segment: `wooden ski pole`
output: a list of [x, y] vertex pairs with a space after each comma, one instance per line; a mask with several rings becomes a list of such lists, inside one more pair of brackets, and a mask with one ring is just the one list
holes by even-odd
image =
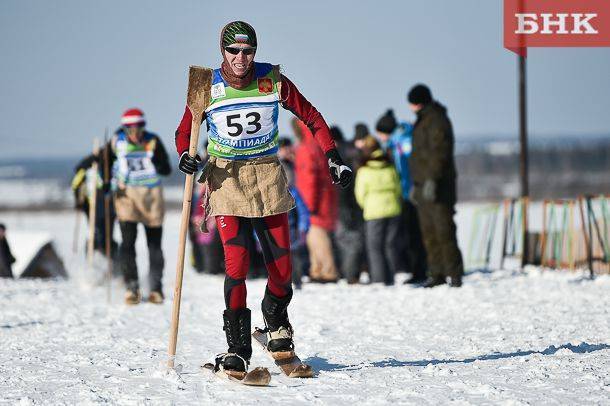
[[[111, 227], [110, 210], [111, 196], [109, 192], [105, 190], [104, 195], [105, 244], [105, 249], [107, 261], [107, 302], [111, 303], [111, 289], [113, 265], [111, 254], [111, 240], [112, 242]], [[110, 181], [109, 158], [109, 152], [110, 144], [108, 138], [108, 128], [106, 128], [104, 138], [103, 172], [104, 176], [104, 184], [108, 185]]]
[[[168, 367], [173, 369], [176, 351], [183, 275], [187, 229], [190, 215], [194, 175], [186, 175], [184, 188], [182, 212], [179, 234], [179, 241], [174, 294], [173, 300], [171, 325], [169, 341], [168, 356]], [[190, 66], [189, 71], [189, 75], [187, 97], [187, 105], [192, 115], [189, 151], [189, 156], [196, 156], [200, 129], [204, 112], [210, 101], [210, 95], [213, 73], [212, 69], [195, 66]]]
[[[91, 182], [93, 187], [91, 193], [89, 203], [89, 230], [87, 252], [88, 264], [91, 269], [93, 265], [95, 231], [96, 209], [97, 191], [98, 169], [98, 165], [97, 160], [94, 160], [91, 167], [91, 171], [93, 178]], [[99, 155], [99, 141], [96, 137], [94, 140], [93, 155]]]

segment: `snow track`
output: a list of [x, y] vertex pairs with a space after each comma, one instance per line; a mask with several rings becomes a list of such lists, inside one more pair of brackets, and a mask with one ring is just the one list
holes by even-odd
[[[285, 401], [291, 404], [381, 404], [385, 403], [444, 404], [451, 402], [463, 404], [610, 404], [610, 278], [606, 276], [589, 282], [583, 275], [529, 269], [526, 273], [507, 271], [473, 273], [466, 278], [463, 289], [440, 287], [425, 291], [400, 285], [388, 288], [382, 286], [308, 285], [295, 293], [291, 313], [299, 356], [318, 371], [315, 379], [291, 379], [283, 376], [255, 345], [252, 365], [268, 366], [272, 374], [271, 388], [250, 388], [220, 381], [199, 370], [199, 365], [225, 350], [221, 323], [223, 278], [198, 275], [188, 268], [185, 273], [177, 363], [183, 367], [179, 374], [164, 374], [163, 367], [168, 339], [171, 299], [161, 306], [146, 303], [133, 307], [123, 306], [120, 284], [115, 280], [112, 303], [107, 305], [105, 287], [88, 287], [81, 267], [70, 256], [73, 217], [71, 213], [2, 214], [9, 232], [19, 230], [52, 232], [72, 277], [69, 281], [0, 280], [0, 403], [41, 404], [212, 404], [252, 404]], [[165, 294], [171, 295], [173, 284], [178, 214], [169, 213], [164, 238], [166, 261]], [[253, 311], [253, 325], [261, 325], [260, 305], [265, 281], [249, 281], [248, 301]], [[140, 273], [145, 276], [146, 255], [140, 255]], [[137, 252], [146, 254], [142, 233]]]

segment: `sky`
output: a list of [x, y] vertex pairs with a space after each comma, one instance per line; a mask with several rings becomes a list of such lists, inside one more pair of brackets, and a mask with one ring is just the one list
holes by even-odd
[[[1, 0], [0, 11], [0, 158], [21, 157], [60, 157], [86, 154], [91, 148], [93, 137], [102, 137], [107, 126], [112, 132], [118, 125], [122, 112], [134, 106], [145, 110], [149, 130], [160, 134], [168, 149], [173, 150], [173, 135], [185, 107], [188, 65], [220, 66], [219, 32], [227, 22], [239, 19], [252, 23], [258, 35], [257, 61], [281, 64], [284, 72], [331, 124], [339, 125], [348, 139], [352, 137], [355, 122], [363, 121], [373, 129], [376, 120], [390, 107], [400, 119], [412, 120], [406, 101], [406, 92], [419, 81], [429, 85], [435, 98], [447, 106], [454, 125], [457, 140], [475, 136], [517, 136], [517, 57], [502, 47], [502, 4], [501, 0], [354, 1], [336, 0], [299, 2], [271, 0], [260, 2], [233, 0], [229, 2], [196, 0], [165, 1]], [[589, 136], [610, 133], [610, 48], [558, 49], [530, 49], [528, 60], [529, 129], [532, 136]], [[284, 110], [280, 115], [280, 132], [289, 135], [291, 114]]]

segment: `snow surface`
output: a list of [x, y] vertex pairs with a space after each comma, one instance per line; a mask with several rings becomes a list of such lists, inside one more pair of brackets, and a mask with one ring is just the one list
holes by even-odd
[[[72, 277], [68, 281], [0, 280], [0, 404], [248, 404], [284, 402], [291, 404], [377, 404], [394, 403], [417, 404], [610, 404], [610, 277], [604, 276], [590, 282], [583, 274], [530, 269], [523, 273], [516, 271], [476, 272], [469, 275], [461, 289], [442, 287], [426, 290], [399, 285], [392, 287], [305, 284], [303, 290], [296, 292], [290, 309], [298, 353], [318, 371], [315, 379], [290, 379], [280, 374], [271, 361], [254, 345], [253, 364], [267, 366], [273, 374], [271, 388], [250, 388], [219, 380], [198, 366], [225, 350], [221, 318], [223, 307], [223, 277], [199, 276], [189, 268], [185, 272], [177, 362], [181, 367], [181, 372], [164, 372], [172, 299], [160, 306], [145, 303], [131, 308], [122, 304], [122, 290], [119, 281], [114, 281], [111, 304], [106, 302], [106, 288], [91, 286], [92, 272], [83, 266], [82, 255], [71, 257], [74, 213], [37, 213], [1, 213], [0, 220], [12, 230], [49, 232]], [[164, 238], [166, 261], [165, 293], [172, 296], [179, 214], [171, 211], [167, 217]], [[253, 326], [262, 324], [259, 308], [264, 288], [262, 279], [248, 282], [250, 306], [253, 310]], [[138, 244], [140, 274], [145, 277], [146, 259], [143, 229]], [[458, 225], [465, 228], [464, 211], [458, 210]]]
[[[12, 171], [20, 174], [19, 170], [26, 170], [22, 167], [4, 167], [0, 166], [0, 190], [3, 192], [0, 196], [0, 207], [5, 209], [18, 210], [21, 208], [40, 207], [51, 204], [68, 209], [72, 207], [74, 203], [74, 194], [69, 183], [70, 179], [58, 179], [54, 178], [44, 179], [36, 178], [34, 181], [29, 178], [5, 179], [3, 175]], [[167, 205], [177, 205], [181, 207], [184, 187], [182, 184], [177, 185], [167, 184], [164, 187], [164, 197]]]

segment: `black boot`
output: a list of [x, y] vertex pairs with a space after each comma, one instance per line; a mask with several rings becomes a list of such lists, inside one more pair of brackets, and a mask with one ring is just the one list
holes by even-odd
[[426, 280], [422, 286], [425, 288], [432, 288], [441, 285], [446, 284], [446, 278], [443, 276], [438, 276], [434, 277], [430, 277]]
[[404, 284], [409, 284], [413, 285], [425, 283], [427, 280], [427, 278], [424, 273], [424, 275], [413, 274], [411, 277], [406, 280], [405, 280]]
[[450, 286], [453, 287], [461, 287], [462, 285], [462, 276], [458, 275], [459, 276], [451, 276], [450, 279]]
[[272, 294], [267, 287], [262, 303], [262, 310], [263, 316], [267, 330], [268, 340], [267, 349], [271, 352], [292, 352], [294, 349], [293, 338], [293, 330], [288, 318], [287, 307], [291, 300], [292, 296], [292, 290], [285, 296], [280, 298]]
[[249, 308], [233, 310], [228, 309], [223, 312], [224, 327], [223, 328], [226, 334], [228, 349], [227, 354], [223, 354], [216, 359], [217, 369], [220, 364], [224, 369], [241, 372], [247, 371], [250, 358], [252, 354], [251, 339], [251, 313]]

